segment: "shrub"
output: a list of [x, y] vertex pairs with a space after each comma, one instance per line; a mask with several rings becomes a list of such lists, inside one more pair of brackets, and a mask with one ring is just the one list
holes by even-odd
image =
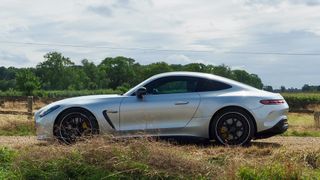
[[[110, 94], [121, 94], [127, 91], [127, 88], [125, 87], [120, 87], [115, 90], [111, 89], [107, 89], [87, 90], [51, 90], [47, 91], [43, 90], [36, 90], [32, 92], [32, 95], [36, 97], [43, 98], [63, 98], [79, 96], [88, 95]], [[19, 91], [9, 90], [11, 91], [0, 91], [0, 96], [6, 97], [10, 97], [15, 96], [13, 97], [20, 96], [24, 96], [24, 93]]]
[[292, 110], [305, 109], [307, 109], [309, 105], [318, 104], [320, 104], [320, 93], [284, 93], [282, 94], [285, 99], [289, 105]]
[[62, 98], [79, 96], [88, 95], [107, 94], [119, 94], [123, 93], [123, 92], [119, 90], [105, 89], [100, 89], [96, 90], [59, 90], [43, 91], [45, 90], [34, 91], [34, 96], [43, 98]]

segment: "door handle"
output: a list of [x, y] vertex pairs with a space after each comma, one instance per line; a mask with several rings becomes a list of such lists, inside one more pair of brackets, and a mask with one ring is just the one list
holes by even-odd
[[188, 101], [179, 101], [174, 103], [176, 104], [174, 105], [185, 105], [189, 103]]

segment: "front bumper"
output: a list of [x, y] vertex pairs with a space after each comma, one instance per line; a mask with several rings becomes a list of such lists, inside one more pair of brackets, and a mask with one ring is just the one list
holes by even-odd
[[255, 135], [255, 139], [259, 139], [266, 138], [277, 135], [277, 134], [281, 134], [285, 132], [286, 130], [287, 132], [288, 127], [289, 127], [287, 119], [281, 119], [278, 123], [271, 128], [257, 133]]
[[37, 139], [40, 140], [48, 140], [53, 139], [54, 135], [53, 134], [53, 130], [54, 120], [56, 117], [56, 113], [51, 113], [43, 117], [40, 117], [39, 112], [40, 111], [36, 112], [34, 118], [35, 122], [36, 130]]

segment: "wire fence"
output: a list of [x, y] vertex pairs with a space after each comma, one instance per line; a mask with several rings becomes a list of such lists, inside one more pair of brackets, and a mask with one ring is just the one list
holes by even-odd
[[[1, 97], [0, 100], [0, 107], [2, 107], [0, 111], [0, 114], [4, 114], [19, 115], [27, 115], [29, 120], [33, 118], [34, 104], [34, 97], [32, 96], [27, 96], [25, 97]], [[11, 107], [10, 109], [6, 108], [5, 107], [5, 103], [9, 101], [16, 102], [20, 102], [20, 105], [19, 105], [12, 103]], [[25, 105], [25, 108], [22, 107]]]

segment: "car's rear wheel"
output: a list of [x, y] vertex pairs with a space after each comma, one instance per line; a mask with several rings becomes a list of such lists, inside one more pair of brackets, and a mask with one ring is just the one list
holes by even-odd
[[245, 111], [239, 108], [231, 108], [223, 110], [216, 115], [213, 120], [213, 123], [211, 123], [211, 134], [215, 139], [218, 143], [225, 145], [244, 145], [248, 144], [251, 140], [254, 134], [255, 128], [253, 122], [253, 120], [249, 114]]
[[54, 133], [57, 138], [61, 141], [67, 144], [71, 144], [77, 142], [77, 141], [86, 139], [91, 136], [98, 133], [98, 127], [97, 122], [94, 116], [89, 112], [83, 109], [77, 108], [73, 108], [65, 111], [60, 114], [57, 119], [55, 124]]

